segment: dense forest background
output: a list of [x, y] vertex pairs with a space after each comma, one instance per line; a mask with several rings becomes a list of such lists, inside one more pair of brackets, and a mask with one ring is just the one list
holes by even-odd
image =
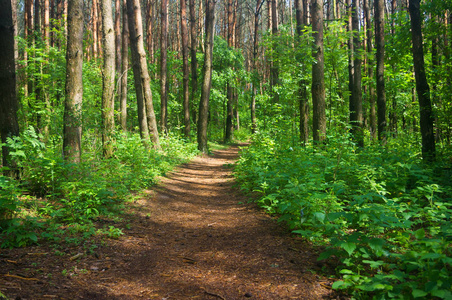
[[[0, 225], [3, 247], [23, 246], [44, 239], [59, 241], [66, 234], [58, 230], [60, 223], [78, 224], [84, 228], [98, 216], [118, 213], [129, 193], [147, 187], [171, 167], [201, 152], [208, 153], [211, 142], [222, 143], [251, 140], [236, 167], [236, 176], [243, 189], [257, 194], [259, 203], [271, 213], [275, 213], [297, 233], [327, 249], [321, 258], [339, 260], [344, 264], [334, 288], [377, 297], [451, 297], [451, 198], [452, 32], [451, 1], [389, 0], [270, 0], [205, 0], [145, 0], [8, 0], [0, 4], [1, 35], [0, 100], [3, 174], [0, 178]], [[114, 227], [98, 234], [112, 234]]]

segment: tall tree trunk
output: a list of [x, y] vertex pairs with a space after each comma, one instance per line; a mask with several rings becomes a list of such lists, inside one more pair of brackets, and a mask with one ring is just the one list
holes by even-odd
[[97, 0], [92, 0], [92, 23], [93, 41], [92, 46], [93, 58], [96, 59], [98, 58], [98, 38], [99, 40], [98, 33], [98, 15], [97, 4]]
[[[198, 81], [197, 70], [198, 66], [197, 59], [196, 55], [198, 46], [197, 38], [196, 21], [195, 0], [189, 0], [190, 12], [190, 37], [191, 41], [190, 46], [191, 46], [190, 50], [191, 64], [191, 103], [194, 105], [196, 102], [196, 98], [198, 86]], [[193, 114], [193, 120], [196, 124], [197, 121], [196, 114], [196, 109], [193, 109], [194, 113]]]
[[44, 0], [43, 15], [43, 37], [46, 47], [49, 47], [50, 43], [50, 5], [49, 0]]
[[168, 83], [167, 60], [168, 34], [168, 0], [161, 0], [161, 37], [160, 70], [160, 78], [161, 100], [161, 131], [166, 134], [167, 132], [167, 117], [168, 109], [167, 111], [168, 91]]
[[258, 81], [257, 79], [258, 75], [257, 63], [259, 42], [258, 44], [259, 28], [259, 17], [261, 9], [263, 4], [263, 0], [257, 0], [256, 5], [256, 9], [254, 15], [254, 28], [253, 51], [253, 62], [252, 60], [253, 67], [253, 71], [255, 75], [253, 79], [252, 86], [253, 92], [252, 90], [251, 113], [251, 130], [253, 134], [256, 133], [257, 128], [256, 119], [256, 97]]
[[323, 0], [312, 0], [311, 4], [312, 22], [312, 26], [314, 42], [314, 47], [312, 53], [315, 63], [312, 64], [312, 90], [313, 112], [313, 139], [315, 143], [320, 143], [324, 141], [326, 136], [325, 88], [324, 79], [324, 61], [323, 38]]
[[102, 77], [103, 81], [102, 100], [102, 119], [103, 123], [102, 130], [102, 135], [103, 155], [107, 158], [111, 157], [113, 153], [113, 144], [112, 144], [114, 129], [114, 93], [115, 71], [115, 36], [112, 13], [112, 5], [111, 0], [101, 0], [102, 26], [103, 64], [103, 68]]
[[140, 134], [146, 147], [150, 134], [154, 149], [160, 149], [159, 137], [157, 128], [157, 124], [153, 107], [152, 99], [151, 82], [147, 66], [146, 54], [144, 48], [142, 22], [140, 0], [127, 0], [127, 6], [130, 36], [130, 40], [133, 66], [134, 78], [137, 100], [138, 116], [139, 120]]
[[[299, 106], [300, 116], [299, 131], [300, 129], [300, 139], [303, 145], [306, 145], [309, 136], [308, 133], [308, 121], [309, 115], [308, 100], [307, 83], [305, 79], [301, 79], [299, 82], [298, 93]], [[295, 0], [296, 18], [297, 25], [296, 28], [297, 40], [297, 44], [301, 44], [301, 39], [303, 32], [304, 27], [307, 25], [305, 17], [302, 0]], [[298, 61], [300, 62], [304, 61], [302, 57], [299, 57]]]
[[209, 101], [212, 79], [212, 62], [213, 48], [214, 34], [215, 12], [215, 0], [206, 0], [206, 13], [205, 30], [206, 34], [205, 41], [205, 52], [203, 70], [204, 77], [202, 86], [200, 103], [199, 104], [199, 110], [198, 131], [197, 136], [198, 148], [202, 153], [207, 154], [208, 150], [207, 143], [208, 112], [209, 112]]
[[272, 58], [272, 62], [270, 72], [270, 81], [272, 93], [273, 93], [272, 98], [275, 103], [279, 102], [279, 94], [274, 89], [279, 83], [279, 66], [277, 57], [278, 57], [277, 49], [278, 43], [275, 38], [278, 34], [278, 19], [277, 0], [271, 0], [272, 34], [272, 48], [273, 53]]
[[384, 71], [385, 51], [384, 47], [385, 43], [384, 34], [384, 13], [385, 11], [384, 0], [374, 0], [375, 20], [375, 30], [376, 52], [376, 78], [377, 100], [377, 118], [378, 140], [385, 144], [387, 139], [386, 132], [387, 128], [386, 111], [386, 101], [385, 82]]
[[430, 91], [426, 76], [424, 61], [423, 42], [421, 24], [422, 26], [422, 19], [420, 9], [420, 0], [409, 0], [409, 10], [411, 21], [412, 43], [413, 60], [415, 72], [416, 86], [420, 111], [420, 122], [422, 141], [422, 156], [425, 161], [431, 161], [435, 160], [435, 141], [433, 131], [433, 120], [432, 107], [430, 97]]
[[115, 68], [116, 72], [119, 72], [121, 68], [121, 25], [120, 27], [121, 19], [121, 0], [115, 0], [115, 21], [114, 25], [115, 31], [115, 60], [116, 58], [115, 64]]
[[[5, 145], [7, 138], [19, 135], [19, 128], [17, 116], [18, 105], [18, 101], [16, 93], [16, 88], [15, 51], [13, 12], [13, 5], [16, 1], [8, 0], [0, 1], [0, 57], [3, 59], [0, 59], [0, 132], [2, 144], [2, 154], [3, 166], [13, 168], [13, 163], [10, 156], [8, 147]], [[11, 171], [11, 176], [15, 173]]]
[[67, 42], [66, 65], [66, 85], [65, 89], [66, 93], [65, 102], [63, 136], [63, 154], [66, 161], [75, 163], [79, 163], [81, 158], [81, 144], [82, 120], [83, 81], [82, 80], [83, 52], [83, 0], [68, 0], [68, 29]]
[[[233, 131], [233, 113], [234, 115], [233, 104], [234, 90], [231, 83], [228, 80], [227, 87], [227, 111], [226, 124], [224, 142], [228, 143], [232, 141]], [[228, 45], [229, 48], [233, 48], [233, 0], [228, 0], [227, 5], [227, 25], [228, 31], [227, 35]]]
[[150, 63], [154, 63], [154, 41], [152, 32], [153, 32], [154, 9], [155, 1], [155, 0], [149, 0], [148, 3], [146, 18], [147, 25], [146, 36], [146, 44], [150, 59]]
[[129, 44], [129, 28], [128, 21], [127, 4], [126, 0], [124, 0], [123, 5], [123, 21], [122, 46], [122, 50], [121, 61], [122, 59], [120, 78], [120, 119], [121, 127], [124, 132], [127, 131], [127, 108], [128, 76], [127, 76], [129, 65], [129, 56], [128, 52]]
[[180, 0], [181, 22], [181, 34], [182, 44], [183, 66], [183, 104], [184, 126], [184, 134], [186, 138], [190, 139], [190, 130], [191, 132], [190, 123], [190, 105], [189, 76], [190, 76], [189, 71], [188, 55], [189, 57], [188, 48], [188, 30], [187, 25], [186, 4], [186, 0]]
[[351, 132], [354, 139], [359, 147], [364, 147], [363, 119], [362, 106], [362, 76], [361, 69], [362, 63], [361, 56], [359, 52], [361, 48], [361, 43], [359, 35], [359, 0], [352, 0], [352, 21], [353, 43], [353, 51], [354, 49], [353, 60], [354, 60], [353, 65], [354, 70], [353, 75], [353, 82], [352, 95], [349, 107], [350, 107], [350, 121], [352, 128]]
[[[367, 71], [367, 75], [369, 79], [374, 79], [374, 70], [372, 60], [369, 58], [373, 50], [372, 42], [373, 40], [373, 33], [369, 5], [369, 0], [363, 0], [364, 13], [365, 17], [366, 27], [367, 49], [366, 49], [368, 57], [366, 67]], [[371, 80], [368, 85], [367, 93], [370, 106], [370, 110], [369, 114], [370, 120], [370, 134], [372, 139], [376, 141], [377, 135], [377, 126], [375, 100], [375, 92], [374, 87]]]

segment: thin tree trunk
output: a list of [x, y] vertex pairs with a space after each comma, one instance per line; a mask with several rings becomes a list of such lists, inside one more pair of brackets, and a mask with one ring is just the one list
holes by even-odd
[[83, 61], [83, 0], [68, 0], [68, 31], [67, 42], [66, 65], [66, 90], [64, 117], [63, 138], [63, 154], [66, 161], [75, 163], [79, 163], [81, 158], [82, 109], [83, 91], [82, 71]]
[[[15, 1], [10, 0], [0, 1], [0, 57], [3, 59], [0, 59], [0, 132], [2, 144], [2, 159], [4, 167], [14, 168], [14, 164], [10, 156], [9, 150], [5, 143], [7, 139], [19, 135], [19, 126], [17, 117], [18, 101], [16, 92], [15, 47], [13, 13], [13, 6]], [[14, 176], [14, 170], [9, 174]]]
[[363, 119], [362, 106], [362, 75], [361, 70], [362, 62], [360, 53], [358, 52], [361, 48], [361, 43], [359, 35], [359, 0], [352, 0], [352, 21], [353, 43], [353, 51], [354, 49], [353, 60], [354, 60], [353, 65], [354, 70], [353, 73], [353, 82], [352, 95], [350, 103], [350, 120], [352, 128], [352, 135], [354, 139], [359, 147], [364, 147]]
[[377, 100], [377, 118], [378, 140], [382, 142], [382, 144], [386, 144], [386, 138], [387, 140], [386, 132], [387, 128], [386, 111], [386, 101], [385, 82], [384, 71], [385, 51], [384, 47], [385, 43], [384, 34], [384, 0], [375, 0], [374, 4], [375, 16], [375, 29], [376, 51], [376, 78]]
[[189, 70], [188, 55], [189, 57], [188, 48], [188, 30], [187, 26], [186, 5], [186, 0], [180, 0], [181, 22], [181, 34], [182, 44], [183, 66], [183, 104], [184, 126], [184, 134], [186, 138], [190, 139], [190, 130], [191, 132], [190, 123], [190, 102], [189, 79]]
[[124, 132], [127, 131], [127, 107], [128, 79], [129, 57], [128, 51], [129, 45], [129, 28], [128, 21], [127, 4], [126, 0], [124, 0], [123, 5], [123, 22], [122, 45], [122, 52], [121, 61], [122, 59], [120, 78], [120, 119], [121, 127]]
[[[233, 115], [234, 113], [233, 108], [233, 104], [234, 90], [231, 83], [229, 81], [227, 84], [227, 109], [226, 124], [224, 142], [228, 143], [232, 141], [233, 131]], [[228, 0], [227, 5], [227, 26], [228, 30], [227, 34], [228, 46], [229, 48], [233, 48], [233, 0]]]
[[161, 126], [161, 131], [166, 134], [167, 132], [167, 117], [168, 109], [167, 111], [168, 91], [168, 83], [167, 60], [168, 34], [168, 0], [161, 0], [161, 33], [160, 40], [161, 44], [160, 63], [160, 82], [161, 96], [160, 94], [161, 102], [161, 114], [160, 118]]
[[102, 130], [102, 135], [103, 155], [107, 158], [111, 157], [113, 153], [113, 144], [112, 144], [114, 129], [114, 93], [115, 71], [115, 35], [113, 21], [111, 0], [101, 0], [102, 24], [102, 29], [103, 63], [103, 70], [102, 75], [103, 79], [102, 102], [102, 119], [103, 123]]
[[[373, 50], [372, 42], [373, 40], [373, 35], [371, 19], [370, 15], [369, 2], [371, 0], [363, 0], [364, 11], [366, 26], [367, 47], [366, 51], [368, 56], [366, 70], [367, 68], [367, 74], [368, 78], [373, 79], [374, 77], [374, 70], [372, 60], [369, 58]], [[369, 115], [370, 119], [370, 134], [372, 139], [375, 140], [377, 139], [377, 126], [375, 100], [375, 91], [372, 82], [369, 82], [368, 87], [368, 93], [367, 93], [370, 106], [370, 111]]]
[[412, 43], [413, 60], [415, 72], [416, 86], [419, 104], [420, 114], [420, 122], [422, 141], [422, 155], [424, 160], [428, 162], [435, 160], [435, 141], [433, 131], [433, 118], [431, 101], [430, 96], [430, 91], [426, 76], [424, 61], [422, 30], [421, 28], [422, 20], [420, 9], [420, 0], [409, 0], [409, 10], [411, 21]]
[[204, 77], [202, 86], [200, 103], [199, 104], [199, 109], [198, 132], [197, 136], [198, 148], [202, 153], [207, 154], [208, 150], [207, 143], [207, 131], [208, 121], [209, 101], [212, 79], [212, 60], [213, 48], [214, 34], [215, 12], [215, 0], [206, 0], [206, 13], [205, 30], [206, 34], [205, 41], [205, 52], [203, 70]]
[[[190, 32], [191, 46], [190, 50], [191, 64], [191, 103], [194, 105], [196, 102], [196, 98], [198, 86], [198, 81], [197, 70], [198, 66], [197, 59], [196, 55], [198, 46], [197, 38], [196, 21], [195, 0], [189, 0], [190, 12]], [[193, 122], [197, 123], [196, 113], [196, 109], [193, 109]]]
[[274, 103], [279, 102], [279, 95], [274, 89], [279, 83], [279, 66], [277, 56], [278, 56], [277, 49], [278, 42], [275, 39], [278, 34], [278, 19], [277, 0], [271, 0], [271, 5], [272, 27], [272, 46], [273, 50], [272, 61], [270, 72], [270, 79], [271, 89], [273, 94], [272, 98]]
[[[307, 83], [305, 79], [301, 79], [299, 82], [298, 93], [299, 104], [300, 118], [299, 128], [300, 132], [300, 138], [302, 145], [306, 145], [309, 136], [308, 123], [309, 113], [308, 100]], [[296, 27], [297, 45], [301, 43], [301, 38], [303, 34], [303, 30], [306, 25], [306, 21], [304, 17], [304, 12], [302, 0], [295, 0], [296, 18], [297, 23]], [[303, 57], [299, 57], [298, 61], [303, 61]]]
[[115, 68], [116, 72], [119, 72], [121, 68], [121, 25], [120, 27], [121, 19], [121, 0], [115, 0], [115, 21], [114, 25], [115, 31], [115, 60], [116, 58], [115, 64]]
[[256, 133], [257, 128], [256, 119], [256, 97], [258, 81], [257, 82], [258, 72], [257, 64], [259, 42], [258, 44], [259, 28], [259, 17], [261, 9], [263, 4], [263, 0], [257, 0], [256, 5], [256, 9], [254, 15], [254, 29], [253, 52], [253, 72], [255, 73], [255, 77], [252, 83], [253, 91], [252, 90], [251, 113], [251, 130], [253, 134]]
[[154, 48], [153, 29], [154, 9], [154, 2], [156, 0], [149, 0], [148, 3], [148, 7], [146, 17], [147, 26], [146, 35], [146, 44], [150, 59], [150, 63], [154, 63]]
[[93, 58], [96, 59], [98, 58], [98, 15], [97, 4], [97, 0], [92, 0], [92, 23], [93, 41], [92, 46]]
[[130, 38], [134, 77], [135, 87], [136, 91], [140, 134], [146, 147], [150, 134], [154, 149], [160, 149], [159, 137], [157, 128], [157, 124], [153, 107], [152, 98], [152, 92], [150, 86], [151, 82], [147, 66], [146, 54], [144, 48], [142, 22], [140, 0], [127, 0], [127, 5], [129, 24]]
[[314, 42], [314, 47], [312, 53], [315, 63], [312, 64], [312, 90], [313, 112], [313, 139], [315, 143], [321, 143], [325, 140], [326, 134], [325, 90], [324, 77], [323, 27], [323, 0], [312, 0], [311, 4], [312, 20], [312, 26]]

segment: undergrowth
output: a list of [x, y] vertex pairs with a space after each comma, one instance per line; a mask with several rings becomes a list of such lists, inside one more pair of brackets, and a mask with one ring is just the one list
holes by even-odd
[[[30, 127], [19, 137], [8, 139], [7, 143], [20, 172], [17, 180], [0, 175], [0, 246], [4, 248], [19, 247], [37, 243], [41, 240], [56, 242], [78, 243], [91, 236], [99, 235], [116, 238], [122, 234], [121, 229], [113, 226], [102, 228], [96, 228], [95, 221], [107, 218], [114, 219], [121, 215], [128, 200], [132, 199], [133, 193], [154, 185], [159, 177], [176, 165], [188, 161], [198, 153], [195, 144], [186, 142], [172, 135], [161, 139], [162, 151], [146, 150], [137, 134], [118, 134], [115, 139], [115, 155], [109, 159], [102, 158], [100, 147], [84, 147], [88, 149], [98, 149], [93, 151], [83, 153], [81, 164], [68, 164], [62, 158], [61, 142], [57, 136], [43, 144], [43, 138]], [[95, 134], [86, 133], [84, 137], [84, 144], [96, 145]]]
[[278, 214], [281, 221], [286, 222], [294, 232], [315, 243], [326, 247], [326, 251], [320, 255], [319, 260], [339, 260], [341, 264], [337, 271], [338, 280], [332, 285], [334, 289], [345, 290], [356, 299], [373, 299], [452, 298], [452, 260], [451, 255], [452, 227], [451, 223], [452, 203], [452, 164], [450, 153], [438, 158], [437, 163], [429, 165], [422, 164], [419, 153], [413, 152], [414, 146], [401, 142], [385, 147], [375, 146], [359, 149], [346, 137], [330, 137], [328, 143], [320, 147], [285, 147], [268, 136], [261, 134], [254, 138], [252, 145], [244, 150], [236, 168], [236, 177], [245, 191], [260, 193], [257, 202], [270, 213]]

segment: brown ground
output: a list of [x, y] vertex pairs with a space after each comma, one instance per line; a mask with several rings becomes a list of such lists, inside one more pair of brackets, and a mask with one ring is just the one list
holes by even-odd
[[247, 204], [247, 198], [235, 187], [229, 166], [237, 156], [238, 147], [234, 146], [226, 150], [216, 151], [214, 156], [197, 158], [190, 163], [182, 166], [167, 176], [158, 187], [137, 200], [125, 217], [123, 223], [112, 224], [123, 228], [124, 235], [116, 240], [112, 239], [93, 241], [84, 246], [62, 246], [58, 250], [45, 245], [11, 250], [0, 250], [0, 291], [12, 299], [217, 299], [320, 299], [336, 297], [329, 287], [331, 282], [315, 274], [323, 266], [316, 262], [317, 253], [311, 246], [291, 234], [272, 218], [251, 204]]

